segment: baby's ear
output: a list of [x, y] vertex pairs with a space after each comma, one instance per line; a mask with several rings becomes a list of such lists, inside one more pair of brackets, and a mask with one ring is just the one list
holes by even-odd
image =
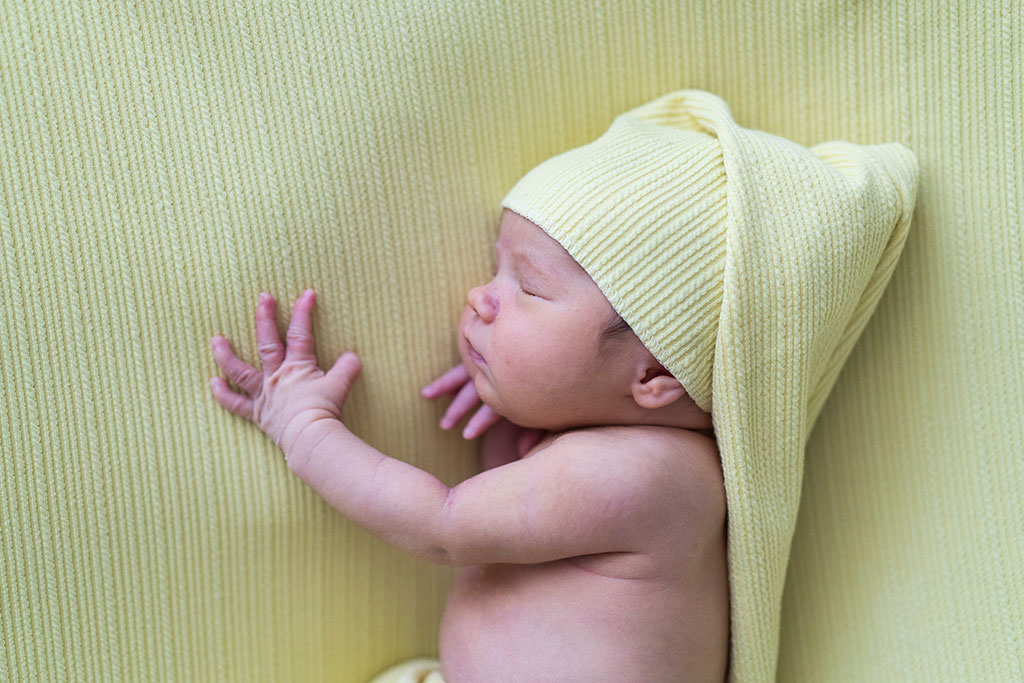
[[686, 391], [682, 384], [658, 362], [652, 358], [648, 364], [640, 369], [631, 387], [633, 398], [638, 405], [647, 409], [654, 409], [666, 406], [687, 395]]

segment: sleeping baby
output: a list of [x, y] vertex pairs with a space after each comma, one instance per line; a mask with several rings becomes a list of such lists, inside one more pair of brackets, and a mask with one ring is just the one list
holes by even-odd
[[[676, 91], [619, 116], [597, 141], [550, 158], [524, 176], [505, 197], [495, 249], [497, 268], [490, 282], [469, 290], [456, 335], [461, 362], [423, 389], [423, 397], [454, 396], [440, 426], [450, 428], [474, 411], [463, 434], [481, 438], [481, 472], [451, 488], [425, 471], [376, 450], [343, 424], [342, 405], [363, 367], [354, 352], [343, 353], [326, 373], [316, 364], [311, 320], [315, 293], [308, 289], [295, 303], [283, 343], [277, 329], [276, 300], [261, 293], [255, 314], [261, 370], [236, 358], [225, 338], [213, 337], [214, 359], [240, 392], [214, 377], [211, 389], [216, 402], [255, 423], [281, 448], [292, 472], [349, 519], [402, 550], [435, 563], [459, 567], [440, 628], [440, 658], [399, 664], [374, 680], [452, 683], [769, 680], [772, 674], [788, 535], [775, 533], [780, 519], [792, 529], [800, 478], [779, 485], [761, 472], [786, 474], [798, 462], [807, 429], [806, 410], [793, 418], [777, 407], [821, 384], [805, 370], [832, 366], [805, 362], [808, 334], [848, 320], [861, 297], [866, 277], [835, 285], [821, 305], [842, 307], [848, 317], [801, 312], [813, 325], [792, 324], [798, 305], [774, 304], [767, 283], [806, 277], [819, 252], [815, 245], [860, 241], [835, 239], [828, 231], [868, 228], [828, 212], [844, 212], [843, 191], [853, 202], [891, 203], [894, 183], [863, 188], [829, 166], [860, 164], [879, 179], [890, 178], [883, 165], [858, 161], [853, 144], [817, 154], [782, 138], [740, 128], [716, 96], [698, 91]], [[876, 266], [892, 244], [894, 221], [878, 212], [853, 212], [857, 220], [886, 223], [860, 252], [826, 261]], [[758, 271], [750, 263], [772, 263], [778, 272]], [[768, 154], [753, 155], [757, 143], [769, 146]], [[755, 212], [740, 203], [757, 196]]]
[[[488, 284], [469, 290], [457, 337], [462, 363], [426, 388], [427, 396], [459, 390], [444, 420], [449, 425], [481, 400], [483, 415], [500, 416], [501, 423], [484, 435], [481, 454], [484, 472], [452, 489], [445, 507], [455, 519], [462, 515], [460, 542], [451, 552], [451, 561], [461, 567], [449, 596], [442, 627], [440, 648], [446, 681], [722, 681], [725, 672], [728, 629], [728, 592], [725, 547], [725, 492], [710, 419], [621, 320], [593, 280], [554, 239], [529, 220], [505, 208], [497, 246], [498, 271]], [[470, 437], [494, 419], [476, 415], [467, 427]], [[494, 672], [494, 652], [501, 652], [502, 673]]]

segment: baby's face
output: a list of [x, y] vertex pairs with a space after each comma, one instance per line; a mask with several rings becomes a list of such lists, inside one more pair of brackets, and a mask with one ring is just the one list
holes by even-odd
[[469, 291], [459, 327], [459, 351], [481, 399], [496, 412], [518, 424], [555, 431], [615, 419], [607, 413], [614, 402], [604, 400], [613, 386], [624, 381], [623, 370], [613, 367], [615, 344], [607, 348], [599, 343], [599, 334], [613, 315], [613, 308], [592, 279], [561, 245], [530, 220], [506, 209], [502, 217], [496, 255], [497, 269], [491, 281]]

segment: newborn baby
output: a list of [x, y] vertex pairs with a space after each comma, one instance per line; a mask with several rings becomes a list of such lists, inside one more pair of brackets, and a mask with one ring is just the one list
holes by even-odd
[[[728, 591], [725, 549], [725, 494], [710, 420], [629, 329], [605, 335], [618, 327], [619, 317], [591, 278], [556, 241], [533, 223], [506, 208], [501, 221], [497, 273], [489, 284], [470, 290], [459, 327], [458, 344], [463, 363], [427, 388], [427, 396], [462, 388], [446, 417], [448, 425], [481, 399], [485, 412], [503, 419], [484, 436], [481, 465], [489, 469], [452, 489], [445, 506], [460, 536], [448, 550], [451, 563], [461, 566], [442, 621], [441, 656], [447, 681], [720, 681], [724, 678], [728, 635]], [[520, 456], [516, 446], [524, 426], [545, 431], [544, 437]]]
[[448, 683], [551, 681], [720, 681], [724, 678], [728, 648], [728, 591], [725, 549], [725, 494], [710, 418], [620, 320], [591, 278], [554, 239], [528, 220], [506, 208], [499, 228], [497, 273], [488, 284], [470, 290], [458, 330], [461, 363], [423, 390], [426, 397], [459, 391], [442, 423], [450, 426], [482, 401], [485, 405], [470, 422], [471, 436], [485, 429], [481, 457], [485, 471], [450, 489], [428, 473], [380, 453], [351, 433], [341, 421], [341, 407], [362, 366], [352, 352], [344, 354], [326, 375], [316, 367], [311, 327], [312, 291], [296, 301], [285, 347], [278, 338], [274, 299], [262, 295], [257, 311], [257, 336], [264, 369], [261, 373], [238, 360], [221, 337], [214, 337], [214, 357], [230, 379], [254, 396], [245, 400], [216, 378], [212, 392], [222, 406], [253, 420], [283, 449], [290, 469], [343, 514], [398, 547], [431, 561], [460, 567], [443, 619], [440, 645], [442, 673]]
[[502, 201], [496, 273], [490, 282], [469, 292], [456, 339], [462, 362], [425, 388], [424, 397], [456, 394], [441, 424], [448, 429], [479, 406], [463, 433], [482, 437], [482, 472], [451, 488], [428, 473], [374, 449], [347, 430], [341, 408], [362, 367], [354, 352], [344, 353], [325, 374], [316, 365], [311, 324], [312, 290], [295, 302], [285, 348], [278, 335], [274, 299], [261, 295], [256, 321], [262, 372], [236, 359], [223, 338], [212, 339], [216, 361], [243, 394], [214, 377], [212, 394], [224, 408], [252, 420], [280, 446], [292, 471], [344, 515], [383, 539], [426, 560], [460, 567], [441, 626], [440, 661], [414, 661], [387, 671], [373, 683], [447, 683], [774, 680], [788, 552], [797, 517], [805, 443], [827, 395], [886, 286], [906, 238], [916, 194], [917, 162], [911, 151], [897, 143], [859, 145], [837, 140], [810, 147], [736, 124], [726, 103], [711, 93], [682, 89], [620, 114], [601, 138], [543, 161], [519, 180]]

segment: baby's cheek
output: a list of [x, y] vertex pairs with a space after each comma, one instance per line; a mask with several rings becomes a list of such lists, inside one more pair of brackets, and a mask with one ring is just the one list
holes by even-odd
[[491, 373], [502, 396], [507, 402], [526, 403], [536, 405], [539, 399], [552, 390], [552, 384], [558, 384], [557, 368], [552, 366], [544, 356], [544, 350], [523, 339], [519, 344], [507, 344], [498, 349], [495, 354], [495, 364], [490, 366]]

